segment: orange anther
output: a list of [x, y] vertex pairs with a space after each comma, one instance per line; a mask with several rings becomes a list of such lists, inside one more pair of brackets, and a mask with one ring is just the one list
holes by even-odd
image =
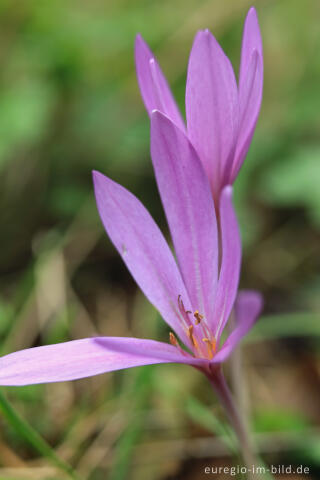
[[169, 338], [171, 345], [176, 346], [178, 345], [178, 342], [175, 336], [171, 331], [169, 334]]
[[195, 319], [196, 319], [195, 323], [197, 324], [195, 325], [198, 325], [204, 317], [202, 317], [204, 316], [200, 314], [198, 310], [196, 310], [193, 315], [194, 315]]

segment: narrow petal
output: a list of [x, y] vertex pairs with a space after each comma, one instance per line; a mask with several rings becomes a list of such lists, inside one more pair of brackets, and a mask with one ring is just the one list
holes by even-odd
[[239, 279], [241, 260], [241, 242], [238, 224], [232, 203], [232, 188], [228, 186], [223, 189], [220, 199], [221, 244], [222, 250], [222, 254], [221, 265], [216, 298], [215, 303], [215, 320], [212, 327], [218, 344], [223, 329], [230, 315], [237, 294]]
[[217, 227], [213, 200], [208, 179], [193, 147], [185, 134], [160, 112], [153, 112], [151, 119], [151, 154], [158, 186], [170, 229], [181, 272], [193, 307], [193, 311], [198, 310], [208, 319], [212, 319], [214, 303], [214, 296], [217, 280], [218, 254]]
[[256, 12], [254, 8], [250, 8], [245, 23], [242, 43], [241, 60], [239, 78], [239, 134], [231, 180], [233, 182], [241, 166], [249, 148], [254, 132], [258, 117], [262, 100], [263, 82], [263, 60], [262, 41]]
[[141, 93], [144, 103], [150, 117], [153, 110], [156, 109], [166, 114], [177, 126], [183, 130], [185, 130], [185, 125], [167, 82], [163, 74], [159, 65], [152, 52], [141, 36], [142, 35], [137, 35], [135, 45], [135, 57], [137, 77]]
[[0, 358], [0, 385], [7, 386], [18, 386], [43, 383], [66, 381], [83, 378], [121, 369], [151, 364], [176, 362], [181, 363], [200, 364], [200, 362], [179, 352], [176, 348], [171, 345], [151, 340], [145, 340], [133, 338], [111, 337], [99, 337], [78, 340], [52, 345], [37, 347], [19, 351]]
[[231, 63], [212, 34], [208, 30], [198, 32], [195, 38], [189, 61], [186, 91], [186, 111], [188, 135], [199, 155], [211, 183], [214, 193], [218, 195], [223, 178], [223, 173], [233, 157], [238, 127], [238, 97], [236, 81]]
[[238, 296], [235, 305], [235, 316], [236, 324], [235, 328], [229, 336], [213, 360], [214, 363], [219, 363], [225, 361], [244, 336], [245, 336], [252, 327], [257, 319], [263, 307], [263, 300], [261, 294], [255, 291], [241, 291]]
[[151, 303], [156, 307], [165, 320], [176, 332], [184, 343], [190, 346], [190, 342], [183, 327], [183, 323], [178, 310], [178, 296], [181, 295], [187, 308], [190, 309], [190, 302], [182, 279], [176, 263], [167, 243], [159, 229], [148, 212], [138, 199], [123, 187], [98, 172], [93, 172], [96, 201], [102, 222], [109, 236], [135, 280]]
[[242, 86], [240, 82], [244, 82], [250, 65], [252, 53], [256, 50], [258, 53], [259, 57], [263, 57], [262, 41], [261, 34], [256, 11], [254, 7], [251, 7], [249, 10], [245, 21], [243, 33], [241, 55], [239, 86], [241, 91]]

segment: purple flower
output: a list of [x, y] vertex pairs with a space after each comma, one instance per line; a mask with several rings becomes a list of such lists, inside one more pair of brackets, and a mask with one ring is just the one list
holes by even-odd
[[[93, 173], [96, 199], [100, 217], [109, 236], [139, 286], [149, 300], [158, 310], [171, 329], [169, 344], [147, 339], [112, 337], [89, 338], [53, 345], [30, 348], [0, 358], [0, 385], [21, 385], [77, 379], [120, 369], [155, 363], [184, 363], [199, 368], [209, 375], [213, 368], [225, 360], [253, 324], [261, 308], [262, 300], [258, 293], [251, 291], [241, 292], [235, 301], [237, 295], [241, 256], [241, 246], [238, 228], [232, 204], [232, 189], [229, 185], [222, 189], [219, 204], [219, 229], [217, 221], [210, 185], [197, 152], [183, 131], [160, 112], [153, 112], [151, 116], [151, 149], [156, 178], [170, 229], [177, 258], [177, 262], [159, 229], [147, 211], [137, 198], [124, 188], [98, 172]], [[235, 313], [235, 328], [221, 346], [221, 335], [233, 309]]]
[[263, 62], [261, 37], [255, 8], [250, 8], [245, 22], [242, 43], [241, 58], [238, 87], [231, 63], [212, 34], [207, 30], [198, 32], [194, 41], [189, 60], [186, 88], [186, 111], [187, 125], [186, 127], [165, 78], [153, 54], [139, 34], [136, 39], [135, 55], [137, 75], [142, 97], [149, 115], [156, 109], [163, 113], [183, 131], [185, 132], [196, 150], [200, 158], [209, 179], [214, 198], [217, 201], [224, 186], [234, 182], [249, 148], [259, 113], [262, 96], [263, 76]]

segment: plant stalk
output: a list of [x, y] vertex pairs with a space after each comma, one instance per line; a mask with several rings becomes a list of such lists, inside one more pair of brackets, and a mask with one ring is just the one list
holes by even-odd
[[241, 416], [240, 415], [235, 403], [220, 366], [209, 374], [207, 374], [209, 380], [213, 388], [225, 410], [227, 416], [237, 436], [239, 443], [239, 449], [245, 465], [247, 469], [247, 478], [252, 479], [257, 479], [260, 475], [255, 475], [254, 473], [257, 466], [260, 466], [260, 461], [256, 458], [249, 436], [248, 432]]

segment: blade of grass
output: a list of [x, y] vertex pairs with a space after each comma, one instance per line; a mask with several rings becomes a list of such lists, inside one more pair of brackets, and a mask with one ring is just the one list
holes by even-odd
[[148, 401], [149, 395], [152, 390], [152, 374], [154, 370], [152, 365], [143, 368], [139, 371], [134, 383], [124, 394], [130, 399], [130, 416], [127, 428], [126, 429], [116, 445], [114, 458], [112, 467], [107, 478], [110, 480], [123, 480], [127, 478], [134, 450], [135, 447], [143, 431], [143, 411], [144, 413]]
[[311, 313], [290, 313], [288, 314], [270, 315], [261, 317], [246, 339], [249, 342], [253, 342], [268, 339], [302, 336], [320, 336], [320, 315]]
[[[239, 450], [235, 436], [229, 425], [219, 420], [213, 413], [210, 408], [203, 404], [193, 397], [189, 396], [186, 403], [186, 411], [191, 419], [195, 421], [206, 429], [210, 431], [215, 435], [218, 435], [230, 451], [230, 452], [238, 463], [238, 464], [242, 464], [239, 456]], [[268, 467], [259, 455], [257, 457], [259, 464], [254, 466], [264, 468], [264, 477], [268, 480], [274, 480], [272, 475], [268, 473]], [[261, 476], [257, 474], [257, 478], [261, 478]], [[239, 478], [243, 478], [242, 474]]]
[[68, 463], [61, 459], [44, 439], [23, 419], [6, 398], [2, 391], [0, 391], [0, 409], [8, 422], [37, 452], [48, 460], [53, 465], [66, 473], [68, 477], [74, 480], [81, 480], [78, 475]]
[[233, 455], [237, 456], [238, 454], [235, 437], [230, 427], [226, 424], [220, 421], [213, 413], [210, 408], [206, 406], [199, 402], [195, 397], [189, 396], [186, 403], [186, 411], [189, 417], [200, 425], [207, 430], [220, 437], [223, 442]]

